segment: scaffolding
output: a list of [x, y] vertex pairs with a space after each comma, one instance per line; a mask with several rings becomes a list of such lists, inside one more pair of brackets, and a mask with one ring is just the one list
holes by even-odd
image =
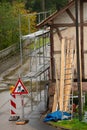
[[[45, 29], [39, 30], [33, 33], [30, 33], [26, 35], [22, 35], [21, 30], [21, 19], [19, 18], [20, 35], [20, 57], [21, 65], [23, 64], [24, 56], [26, 50], [23, 48], [28, 48], [26, 55], [28, 56], [26, 56], [29, 60], [29, 69], [27, 73], [27, 74], [22, 77], [23, 81], [29, 81], [29, 95], [31, 102], [31, 110], [34, 110], [36, 106], [37, 106], [40, 101], [44, 100], [45, 106], [47, 105], [47, 100], [48, 94], [47, 96], [48, 86], [49, 76], [50, 60], [50, 31], [47, 29], [46, 31]], [[41, 22], [40, 20], [39, 18], [39, 22]], [[37, 14], [40, 15], [40, 14], [41, 13]]]
[[[33, 52], [32, 50], [29, 54], [30, 63], [29, 61], [29, 71], [24, 77], [23, 76], [24, 80], [29, 80], [30, 82], [30, 86], [31, 86], [30, 90], [31, 94], [31, 110], [35, 109], [34, 108], [34, 104], [32, 104], [36, 101], [35, 100], [37, 100], [37, 104], [42, 100], [41, 97], [41, 93], [42, 93], [41, 91], [45, 90], [44, 91], [44, 98], [45, 104], [46, 106], [47, 98], [47, 88], [45, 87], [49, 80], [48, 73], [49, 73], [50, 61], [50, 47], [48, 43], [46, 43], [45, 38], [49, 37], [49, 33], [48, 29], [47, 31], [42, 30], [41, 32], [39, 31], [32, 34], [28, 35], [28, 37], [26, 37], [26, 39], [31, 38], [30, 36], [32, 36], [33, 34], [34, 38], [32, 37], [34, 40], [34, 47]], [[43, 85], [44, 87], [41, 88], [41, 82], [45, 83]], [[40, 45], [40, 40], [42, 37], [42, 45]], [[33, 96], [38, 97], [34, 100], [34, 98], [32, 97], [35, 97]], [[37, 44], [39, 45], [37, 49]], [[33, 89], [34, 87], [34, 91]], [[41, 89], [43, 88], [43, 90]], [[36, 96], [35, 95], [36, 93]]]

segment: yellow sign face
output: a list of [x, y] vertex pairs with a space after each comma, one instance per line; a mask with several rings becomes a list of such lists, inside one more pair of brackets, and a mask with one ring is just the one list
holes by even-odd
[[13, 91], [15, 87], [16, 86], [10, 86], [10, 93], [11, 95]]

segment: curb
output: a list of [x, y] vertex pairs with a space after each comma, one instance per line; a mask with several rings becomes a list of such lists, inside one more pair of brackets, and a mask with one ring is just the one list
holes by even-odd
[[47, 123], [47, 124], [56, 128], [58, 128], [58, 130], [71, 130], [71, 129], [58, 126], [54, 126], [49, 123]]

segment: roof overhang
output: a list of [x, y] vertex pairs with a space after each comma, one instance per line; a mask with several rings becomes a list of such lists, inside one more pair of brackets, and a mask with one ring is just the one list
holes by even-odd
[[60, 15], [73, 5], [74, 5], [75, 1], [73, 0], [67, 4], [64, 8], [59, 11], [56, 11], [51, 15], [41, 22], [42, 23], [37, 24], [37, 28], [40, 28], [47, 25], [49, 26], [51, 22], [52, 24], [52, 22], [56, 17]]

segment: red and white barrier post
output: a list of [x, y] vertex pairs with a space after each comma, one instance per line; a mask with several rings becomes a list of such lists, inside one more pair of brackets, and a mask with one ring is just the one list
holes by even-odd
[[19, 118], [20, 117], [16, 115], [16, 95], [11, 93], [13, 92], [13, 91], [15, 87], [13, 86], [11, 86], [10, 89], [10, 116], [9, 121], [17, 121]]

